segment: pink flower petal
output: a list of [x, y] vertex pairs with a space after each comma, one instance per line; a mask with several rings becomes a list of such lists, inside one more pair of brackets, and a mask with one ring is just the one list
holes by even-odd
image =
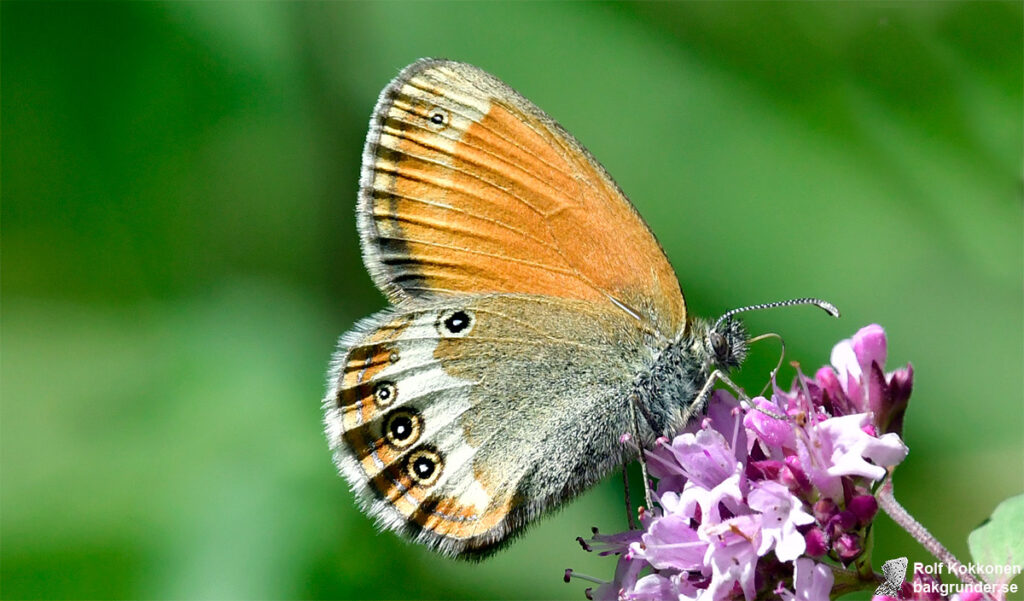
[[887, 343], [884, 329], [880, 325], [872, 324], [860, 329], [853, 337], [851, 345], [862, 371], [866, 373], [874, 362], [883, 367], [887, 357]]
[[792, 561], [805, 552], [806, 544], [803, 536], [796, 527], [813, 523], [815, 518], [803, 510], [803, 504], [784, 486], [776, 482], [764, 481], [755, 484], [748, 496], [749, 507], [762, 514], [762, 543], [758, 549], [758, 555], [763, 556], [773, 548], [779, 561]]
[[760, 440], [770, 447], [785, 448], [793, 448], [795, 444], [795, 436], [792, 423], [785, 419], [778, 418], [782, 412], [780, 408], [762, 397], [754, 399], [755, 409], [748, 412], [743, 421], [744, 426], [754, 432]]
[[697, 570], [703, 566], [703, 560], [708, 544], [699, 537], [697, 532], [690, 527], [689, 519], [675, 515], [667, 515], [654, 520], [647, 533], [643, 534], [643, 550], [634, 550], [634, 554], [641, 553], [655, 569], [674, 569], [682, 571]]
[[795, 595], [783, 597], [788, 601], [823, 601], [828, 600], [834, 580], [834, 576], [829, 568], [808, 558], [801, 558], [796, 560], [794, 568], [794, 581]]

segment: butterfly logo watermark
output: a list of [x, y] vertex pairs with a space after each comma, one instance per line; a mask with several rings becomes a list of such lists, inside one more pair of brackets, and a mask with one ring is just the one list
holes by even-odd
[[882, 573], [885, 578], [885, 582], [878, 586], [874, 593], [874, 596], [886, 596], [894, 598], [898, 598], [900, 590], [905, 580], [908, 561], [907, 557], [899, 557], [885, 562], [882, 567]]

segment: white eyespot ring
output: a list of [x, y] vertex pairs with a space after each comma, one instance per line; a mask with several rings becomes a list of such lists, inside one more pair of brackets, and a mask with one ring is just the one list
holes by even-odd
[[383, 407], [393, 403], [397, 396], [397, 389], [393, 382], [387, 381], [382, 381], [374, 386], [373, 393], [376, 405]]
[[384, 434], [389, 443], [396, 448], [401, 449], [407, 448], [412, 445], [419, 439], [422, 428], [422, 420], [416, 412], [405, 409], [398, 409], [387, 416], [384, 427]]
[[453, 309], [441, 313], [436, 323], [437, 330], [443, 338], [460, 338], [469, 334], [472, 330], [475, 324], [475, 319], [472, 313], [463, 309]]
[[439, 454], [432, 449], [424, 448], [416, 451], [409, 455], [406, 465], [407, 474], [419, 485], [424, 486], [430, 486], [437, 482], [441, 474], [443, 467], [443, 462]]

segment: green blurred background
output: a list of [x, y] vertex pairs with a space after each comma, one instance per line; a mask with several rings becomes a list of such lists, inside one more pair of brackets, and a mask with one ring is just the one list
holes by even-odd
[[[385, 303], [362, 268], [353, 216], [361, 147], [376, 94], [400, 68], [423, 55], [473, 62], [509, 82], [575, 133], [616, 177], [664, 244], [695, 314], [712, 316], [741, 304], [807, 295], [827, 297], [844, 310], [840, 321], [806, 308], [749, 315], [751, 331], [784, 333], [789, 355], [811, 371], [827, 361], [832, 344], [870, 322], [882, 323], [890, 334], [890, 368], [912, 361], [917, 380], [904, 431], [911, 453], [897, 473], [896, 496], [949, 547], [966, 559], [966, 536], [1004, 498], [1024, 490], [1022, 312], [1022, 12], [1020, 3], [497, 4], [453, 3], [2, 3], [2, 595], [7, 598], [582, 598], [583, 583], [562, 584], [564, 567], [610, 579], [614, 561], [584, 553], [573, 539], [596, 525], [609, 532], [624, 528], [617, 476], [541, 523], [504, 552], [479, 565], [450, 561], [375, 531], [333, 469], [320, 425], [324, 373], [337, 336]], [[932, 560], [884, 516], [877, 531], [876, 557]], [[756, 349], [742, 380], [759, 388], [778, 351], [768, 343]]]

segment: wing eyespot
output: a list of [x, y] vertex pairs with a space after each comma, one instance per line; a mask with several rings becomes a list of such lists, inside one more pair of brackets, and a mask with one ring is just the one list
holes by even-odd
[[393, 403], [397, 396], [397, 389], [393, 382], [385, 381], [377, 384], [374, 388], [373, 393], [375, 401], [378, 406], [387, 406]]
[[409, 455], [406, 464], [406, 470], [408, 474], [418, 485], [425, 486], [430, 486], [437, 482], [443, 470], [443, 461], [439, 453], [430, 448], [423, 448]]
[[438, 330], [442, 337], [449, 338], [457, 338], [466, 336], [471, 332], [475, 323], [475, 319], [472, 313], [461, 309], [444, 311], [439, 317], [436, 324]]
[[394, 447], [400, 449], [407, 448], [412, 445], [419, 439], [422, 429], [422, 420], [416, 412], [410, 410], [402, 409], [394, 412], [388, 416], [384, 429], [387, 440]]
[[428, 112], [428, 123], [431, 129], [435, 131], [439, 131], [449, 126], [451, 121], [450, 113], [440, 107], [434, 106]]

